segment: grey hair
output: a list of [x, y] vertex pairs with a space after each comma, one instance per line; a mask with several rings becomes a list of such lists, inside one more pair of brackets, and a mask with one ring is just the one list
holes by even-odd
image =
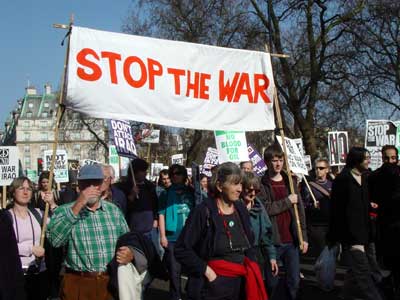
[[225, 162], [218, 166], [216, 171], [213, 175], [211, 179], [210, 185], [210, 189], [212, 193], [214, 196], [218, 196], [220, 193], [216, 187], [218, 183], [222, 185], [225, 183], [241, 183], [243, 174], [242, 170], [235, 164], [231, 162]]

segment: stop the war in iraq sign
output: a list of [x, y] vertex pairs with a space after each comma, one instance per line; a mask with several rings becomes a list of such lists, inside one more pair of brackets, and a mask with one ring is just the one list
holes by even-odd
[[110, 139], [117, 149], [117, 153], [121, 156], [127, 157], [135, 159], [137, 156], [136, 148], [134, 142], [132, 131], [130, 124], [126, 121], [116, 120], [109, 120], [109, 133]]
[[374, 170], [380, 167], [382, 163], [381, 150], [384, 145], [396, 145], [396, 137], [397, 129], [396, 125], [392, 122], [387, 120], [367, 120], [366, 129], [365, 147], [367, 148], [370, 153], [371, 157], [371, 161], [370, 166], [372, 170]]

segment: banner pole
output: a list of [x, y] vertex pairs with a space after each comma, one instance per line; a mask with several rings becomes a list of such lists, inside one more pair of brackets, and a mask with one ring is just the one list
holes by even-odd
[[[136, 181], [133, 168], [132, 166], [132, 162], [130, 160], [129, 165], [130, 171], [132, 176], [133, 186], [134, 188], [136, 185]], [[136, 198], [137, 199], [139, 199], [139, 195], [137, 193]]]
[[[51, 192], [53, 183], [54, 174], [54, 170], [56, 155], [57, 146], [59, 137], [59, 129], [64, 110], [64, 106], [62, 105], [65, 94], [65, 85], [67, 68], [68, 64], [68, 60], [70, 45], [70, 36], [72, 28], [73, 22], [73, 14], [70, 18], [70, 22], [68, 27], [59, 27], [55, 26], [56, 28], [69, 29], [67, 34], [68, 40], [65, 58], [64, 62], [64, 66], [61, 87], [58, 104], [54, 134], [53, 152], [52, 157], [50, 168], [48, 191]], [[45, 209], [43, 217], [43, 221], [41, 234], [40, 241], [40, 246], [43, 247], [44, 245], [49, 209], [49, 205], [50, 204], [46, 203]]]
[[5, 209], [6, 209], [7, 203], [7, 186], [3, 185], [2, 192], [2, 208]]
[[[279, 101], [277, 93], [277, 89], [278, 88], [274, 87], [274, 106], [277, 118], [278, 126], [282, 140], [283, 149], [284, 155], [285, 166], [288, 173], [289, 185], [291, 194], [295, 194], [294, 190], [293, 179], [291, 174], [290, 167], [288, 162], [286, 144], [281, 114]], [[296, 224], [300, 247], [302, 251], [304, 246], [303, 243], [304, 242], [303, 238], [298, 209], [298, 204], [293, 204]], [[269, 53], [268, 45], [265, 45], [266, 52]]]
[[302, 177], [305, 182], [308, 189], [312, 198], [314, 203], [314, 207], [316, 208], [318, 207], [316, 198], [315, 197], [310, 186], [309, 185], [308, 181], [305, 175], [303, 174], [302, 173]]
[[[150, 157], [151, 153], [151, 143], [148, 143], [147, 155], [147, 159], [148, 163], [151, 163]], [[150, 127], [150, 136], [153, 129], [153, 124], [151, 124]]]
[[[295, 193], [292, 175], [291, 174], [290, 167], [288, 161], [286, 145], [285, 136], [283, 128], [283, 124], [280, 111], [280, 107], [276, 87], [274, 87], [274, 101], [278, 124], [279, 129], [282, 140], [282, 143], [284, 155], [285, 166], [288, 173], [289, 185], [290, 189], [290, 193], [293, 194]], [[295, 216], [296, 225], [299, 239], [300, 249], [303, 250], [303, 241], [302, 230], [300, 222], [299, 214], [298, 209], [298, 204], [293, 204]]]

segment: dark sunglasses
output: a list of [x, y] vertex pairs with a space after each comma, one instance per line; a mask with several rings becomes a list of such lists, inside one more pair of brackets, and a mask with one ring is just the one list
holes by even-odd
[[316, 169], [321, 170], [327, 169], [329, 167], [316, 167]]
[[255, 188], [251, 189], [245, 189], [246, 193], [250, 193], [255, 192], [256, 194], [260, 192], [260, 190], [258, 189], [253, 189]]

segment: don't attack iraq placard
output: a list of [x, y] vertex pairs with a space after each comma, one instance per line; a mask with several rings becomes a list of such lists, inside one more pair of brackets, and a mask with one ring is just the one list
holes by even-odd
[[115, 146], [119, 155], [121, 156], [128, 157], [133, 159], [137, 157], [136, 147], [135, 146], [131, 128], [129, 122], [120, 120], [109, 120], [109, 133], [110, 139]]

